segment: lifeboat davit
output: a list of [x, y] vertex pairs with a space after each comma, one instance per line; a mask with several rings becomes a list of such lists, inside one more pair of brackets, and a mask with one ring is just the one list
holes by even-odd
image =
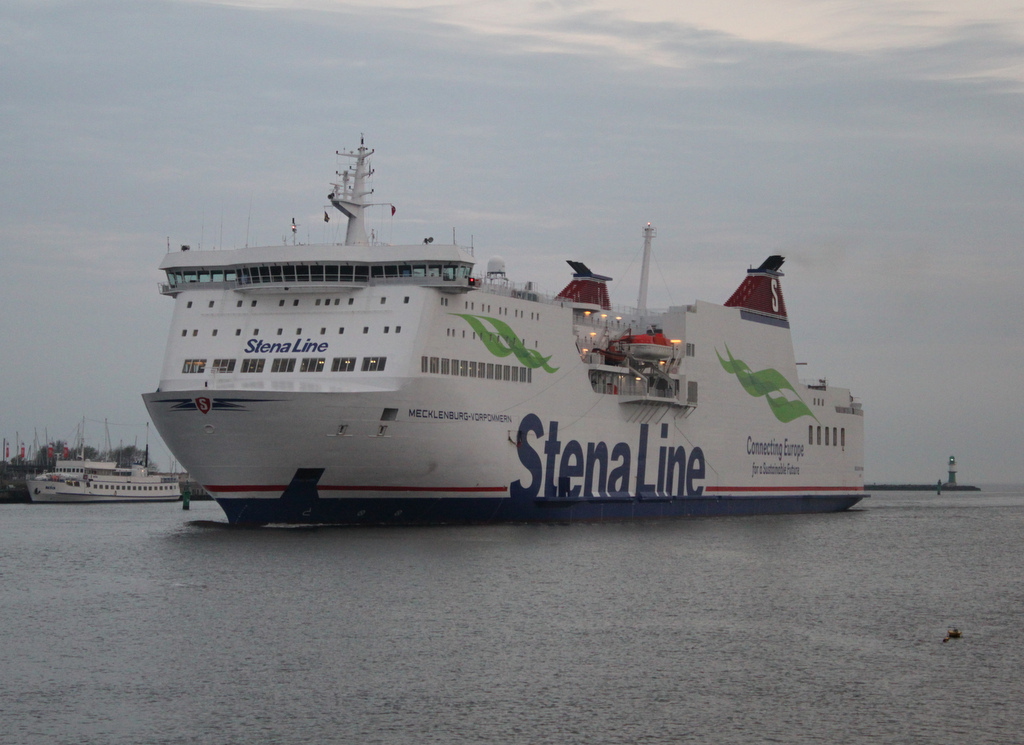
[[654, 361], [670, 359], [673, 352], [671, 341], [660, 332], [656, 331], [648, 334], [627, 334], [616, 341], [614, 347], [628, 355], [637, 359]]

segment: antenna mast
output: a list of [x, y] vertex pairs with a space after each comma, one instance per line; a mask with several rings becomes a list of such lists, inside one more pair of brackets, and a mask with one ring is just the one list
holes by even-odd
[[336, 174], [341, 178], [341, 183], [333, 183], [334, 190], [328, 196], [332, 205], [348, 217], [345, 245], [369, 245], [364, 218], [365, 198], [374, 192], [366, 189], [366, 178], [374, 173], [367, 163], [367, 160], [374, 150], [366, 148], [362, 136], [360, 146], [355, 152], [346, 152], [336, 151], [336, 155], [356, 160], [354, 165]]
[[656, 236], [656, 228], [652, 227], [651, 223], [648, 223], [643, 231], [644, 237], [644, 244], [640, 284], [637, 306], [637, 311], [638, 315], [645, 315], [647, 312], [647, 299], [649, 268], [651, 251], [651, 244], [652, 238]]

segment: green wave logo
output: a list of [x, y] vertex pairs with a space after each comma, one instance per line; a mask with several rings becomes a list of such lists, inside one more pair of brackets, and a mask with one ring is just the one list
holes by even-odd
[[[816, 420], [816, 418], [787, 379], [775, 369], [769, 369], [753, 372], [745, 362], [733, 358], [726, 344], [727, 360], [723, 359], [716, 349], [716, 353], [722, 367], [729, 373], [735, 375], [748, 394], [755, 397], [765, 397], [775, 417], [784, 424], [804, 416], [810, 416]], [[785, 390], [791, 391], [798, 397], [794, 400], [788, 398], [781, 392]]]
[[[547, 363], [551, 356], [543, 357], [539, 351], [527, 349], [518, 336], [509, 325], [499, 319], [492, 317], [452, 313], [452, 315], [465, 319], [483, 342], [490, 353], [499, 358], [514, 355], [521, 364], [532, 369], [542, 369], [549, 373], [555, 373], [559, 368], [552, 368]], [[490, 330], [485, 326], [484, 321], [491, 325]]]

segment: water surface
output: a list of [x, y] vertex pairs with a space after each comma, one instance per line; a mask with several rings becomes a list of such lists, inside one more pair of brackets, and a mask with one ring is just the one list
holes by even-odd
[[[6, 743], [107, 743], [1011, 743], [1023, 732], [1024, 586], [1019, 557], [1024, 525], [1024, 488], [996, 487], [973, 493], [878, 493], [850, 513], [597, 525], [366, 529], [308, 528], [230, 529], [216, 503], [193, 502], [188, 513], [178, 504], [0, 505], [3, 535], [0, 545], [0, 740]], [[963, 630], [964, 638], [942, 643], [951, 624]]]

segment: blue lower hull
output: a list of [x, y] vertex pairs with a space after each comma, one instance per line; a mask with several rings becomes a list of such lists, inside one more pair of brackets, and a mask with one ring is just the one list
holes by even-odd
[[839, 512], [849, 509], [867, 495], [858, 493], [830, 496], [778, 496], [765, 497], [727, 496], [704, 498], [689, 498], [658, 502], [634, 500], [617, 502], [602, 501], [550, 502], [543, 500], [516, 501], [506, 498], [395, 498], [295, 499], [286, 494], [278, 499], [217, 499], [232, 524], [258, 524], [279, 523], [357, 525], [429, 525], [550, 522], [560, 523], [672, 518]]
[[266, 499], [215, 497], [232, 524], [255, 525], [274, 523], [350, 525], [428, 525], [613, 521], [670, 518], [838, 512], [848, 509], [867, 496], [860, 492], [822, 496], [797, 495], [749, 496], [720, 495], [678, 498], [602, 498], [598, 499], [479, 497], [416, 497], [322, 498], [317, 488], [323, 469], [300, 469], [278, 499]]

